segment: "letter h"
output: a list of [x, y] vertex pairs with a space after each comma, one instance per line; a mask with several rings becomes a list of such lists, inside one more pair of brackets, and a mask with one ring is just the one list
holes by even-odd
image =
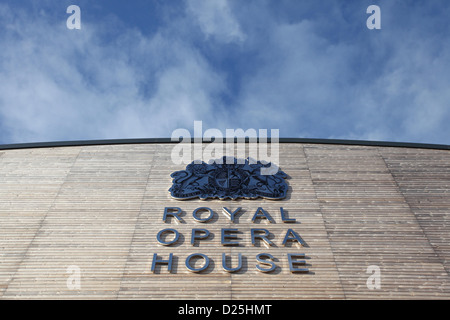
[[156, 252], [153, 256], [153, 259], [151, 268], [151, 272], [155, 273], [156, 265], [161, 264], [167, 264], [168, 266], [168, 271], [171, 272], [172, 272], [172, 267], [173, 255], [171, 252], [168, 260], [158, 260]]

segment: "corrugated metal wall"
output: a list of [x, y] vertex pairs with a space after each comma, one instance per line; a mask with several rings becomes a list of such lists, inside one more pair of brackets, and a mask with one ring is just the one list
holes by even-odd
[[[407, 148], [286, 143], [280, 145], [280, 167], [288, 174], [289, 196], [283, 201], [255, 200], [222, 201], [216, 200], [200, 200], [178, 201], [170, 198], [171, 173], [186, 167], [171, 163], [172, 144], [139, 144], [65, 147], [7, 150], [0, 152], [0, 298], [82, 298], [217, 299], [386, 298], [450, 298], [450, 151]], [[211, 259], [209, 267], [202, 273], [191, 273], [185, 267], [185, 258], [193, 253], [203, 253]], [[289, 270], [287, 253], [305, 253], [309, 274], [292, 274]], [[253, 228], [269, 229], [275, 246], [267, 248], [263, 245], [252, 246], [249, 231]], [[277, 267], [273, 273], [261, 273], [255, 268], [258, 253], [269, 253], [274, 256]], [[162, 246], [156, 242], [157, 232], [167, 228], [174, 228], [182, 235], [174, 246]], [[239, 229], [240, 247], [221, 246], [222, 228]], [[215, 211], [215, 217], [208, 223], [196, 223], [191, 216], [194, 209], [207, 206]], [[184, 223], [164, 223], [162, 217], [165, 207], [181, 207]], [[222, 253], [231, 258], [235, 266], [239, 252], [243, 257], [243, 268], [234, 274], [222, 270]], [[159, 266], [154, 274], [150, 269], [154, 252], [163, 260], [173, 253], [173, 271], [169, 273], [166, 266]], [[307, 246], [281, 245], [289, 227], [301, 235]], [[366, 283], [371, 274], [366, 269], [373, 265], [380, 268], [380, 289], [369, 290]], [[263, 207], [274, 219], [276, 223], [250, 222], [257, 207]], [[195, 246], [191, 245], [191, 231], [195, 228], [208, 229], [212, 235]], [[234, 224], [222, 213], [222, 206], [233, 210], [242, 206], [242, 213]], [[279, 212], [282, 206], [296, 224], [282, 223]]]

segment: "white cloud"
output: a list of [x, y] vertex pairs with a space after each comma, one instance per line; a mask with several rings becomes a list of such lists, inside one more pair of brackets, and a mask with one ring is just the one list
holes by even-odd
[[[450, 114], [448, 85], [450, 81], [450, 43], [442, 41], [445, 29], [434, 31], [428, 19], [421, 24], [393, 23], [396, 12], [392, 6], [383, 10], [383, 29], [376, 33], [366, 33], [364, 18], [360, 29], [349, 36], [344, 32], [354, 27], [337, 5], [329, 10], [340, 13], [338, 33], [345, 41], [337, 41], [334, 32], [336, 22], [325, 14], [317, 19], [291, 18], [288, 12], [272, 12], [268, 2], [240, 2], [187, 0], [186, 5], [170, 24], [160, 25], [154, 34], [146, 35], [136, 29], [116, 28], [112, 34], [107, 32], [114, 19], [97, 19], [94, 25], [84, 21], [81, 30], [66, 30], [64, 21], [54, 22], [0, 5], [0, 117], [2, 140], [6, 142], [145, 137], [169, 137], [175, 128], [192, 128], [194, 120], [203, 120], [205, 128], [280, 129], [281, 136], [407, 141], [448, 143]], [[229, 84], [236, 81], [231, 103], [226, 105], [222, 96], [230, 94]], [[199, 27], [210, 42], [200, 43], [195, 31]], [[230, 42], [243, 44], [235, 50], [236, 46], [227, 46]], [[236, 61], [238, 66], [227, 65]]]
[[190, 43], [177, 38], [168, 38], [159, 33], [147, 37], [136, 30], [125, 30], [120, 38], [111, 43], [105, 42], [100, 31], [107, 28], [82, 22], [82, 30], [69, 30], [62, 24], [54, 24], [44, 19], [36, 19], [24, 12], [11, 12], [6, 5], [0, 8], [0, 27], [7, 30], [0, 39], [0, 113], [2, 120], [3, 141], [12, 142], [67, 140], [170, 136], [169, 132], [178, 127], [191, 127], [196, 118], [208, 119], [217, 104], [213, 97], [224, 85], [220, 75], [211, 68], [207, 62]]
[[254, 125], [265, 122], [281, 130], [281, 134], [285, 135], [296, 130], [300, 132], [311, 132], [311, 128], [302, 127], [313, 119], [318, 127], [325, 127], [327, 123], [336, 121], [336, 117], [328, 118], [331, 114], [338, 113], [337, 107], [342, 110], [344, 106], [338, 104], [342, 102], [341, 91], [342, 81], [349, 68], [348, 62], [352, 55], [352, 48], [346, 44], [332, 45], [317, 35], [314, 28], [314, 23], [305, 20], [295, 24], [273, 24], [265, 42], [265, 49], [260, 54], [261, 62], [254, 74], [245, 79], [240, 99], [242, 116], [243, 119], [253, 119]]
[[231, 42], [241, 42], [245, 40], [246, 36], [242, 31], [238, 22], [233, 15], [233, 14], [227, 0], [187, 0], [187, 10], [197, 21], [203, 33], [208, 37], [214, 37], [219, 41], [228, 43]]
[[[367, 33], [363, 24], [360, 31], [366, 39], [351, 38], [344, 37], [345, 41], [337, 41], [332, 35], [322, 36], [329, 25], [344, 30], [345, 26], [335, 25], [332, 19], [303, 20], [294, 22], [277, 18], [266, 13], [265, 20], [264, 48], [260, 42], [252, 49], [258, 52], [258, 66], [252, 74], [247, 74], [242, 84], [238, 101], [241, 126], [279, 128], [281, 136], [299, 136], [317, 138], [332, 138], [449, 143], [450, 129], [446, 124], [450, 119], [449, 95], [450, 73], [450, 47], [430, 29], [423, 30], [423, 24], [407, 25], [401, 28], [385, 23], [386, 28], [377, 33]], [[390, 14], [395, 16], [396, 12], [393, 8]], [[246, 12], [253, 11], [245, 7]]]

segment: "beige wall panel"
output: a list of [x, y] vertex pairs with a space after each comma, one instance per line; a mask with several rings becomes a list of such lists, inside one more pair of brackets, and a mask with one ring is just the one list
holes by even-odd
[[[172, 199], [167, 191], [171, 185], [170, 173], [184, 169], [184, 165], [176, 166], [172, 165], [169, 156], [172, 145], [166, 145], [157, 155], [150, 176], [149, 183], [138, 222], [120, 292], [120, 298], [137, 297], [173, 298], [255, 299], [279, 299], [343, 297], [340, 283], [320, 211], [305, 160], [302, 147], [298, 145], [293, 148], [287, 145], [281, 145], [282, 159], [282, 169], [289, 174], [290, 193], [286, 201], [254, 200], [223, 201], [215, 200], [199, 200], [179, 201]], [[193, 274], [184, 267], [186, 257], [197, 252], [205, 254], [212, 260], [209, 270], [201, 274]], [[286, 253], [305, 253], [311, 273], [307, 274], [290, 274]], [[167, 268], [162, 266], [156, 275], [150, 272], [151, 260], [154, 252], [166, 260], [171, 252], [178, 258], [174, 275], [168, 275]], [[270, 231], [273, 237], [274, 247], [251, 247], [250, 228], [264, 228]], [[174, 247], [166, 247], [157, 244], [156, 237], [157, 233], [166, 228], [176, 228], [183, 236], [182, 241]], [[260, 253], [271, 253], [276, 259], [277, 268], [273, 274], [263, 274], [256, 269], [256, 256]], [[240, 232], [240, 247], [227, 248], [221, 245], [221, 228], [237, 228]], [[233, 257], [236, 263], [239, 252], [244, 256], [242, 270], [236, 273], [228, 274], [222, 270], [222, 252]], [[163, 223], [162, 219], [165, 206], [182, 207], [184, 224]], [[294, 229], [307, 243], [308, 247], [283, 247], [282, 242], [289, 228]], [[216, 216], [211, 222], [205, 223], [194, 222], [192, 212], [197, 208], [206, 206], [214, 210]], [[215, 236], [209, 240], [200, 241], [198, 248], [190, 245], [192, 228], [206, 228]], [[276, 223], [268, 224], [263, 221], [252, 223], [251, 219], [258, 207], [263, 207], [274, 219]], [[222, 213], [222, 206], [234, 210], [242, 206], [242, 213], [234, 224]], [[280, 216], [281, 205], [291, 217], [297, 219], [297, 224], [282, 223]]]
[[[346, 298], [377, 298], [381, 297], [396, 298], [435, 297], [450, 295], [449, 278], [424, 232], [410, 208], [379, 152], [379, 148], [374, 147], [323, 145], [306, 145], [305, 151], [311, 173], [342, 284], [344, 288]], [[381, 290], [369, 290], [366, 285], [366, 280], [371, 275], [366, 273], [369, 265], [379, 266], [381, 271]], [[430, 286], [435, 289], [430, 291]]]
[[447, 272], [450, 273], [450, 152], [441, 150], [419, 150], [382, 148], [381, 153], [400, 190], [404, 196], [407, 203], [430, 242], [434, 251], [439, 255], [439, 261], [443, 263]]
[[[170, 197], [171, 173], [185, 169], [185, 164], [175, 165], [171, 160], [172, 144], [135, 144], [8, 150], [0, 152], [0, 220], [0, 298], [165, 299], [210, 299], [405, 298], [449, 298], [449, 220], [450, 160], [448, 151], [404, 148], [288, 143], [281, 143], [279, 165], [288, 175], [289, 192], [286, 199], [280, 201], [258, 200], [221, 201], [216, 199], [178, 201]], [[203, 253], [211, 259], [210, 267], [201, 274], [191, 273], [185, 267], [185, 258], [192, 253]], [[309, 274], [290, 274], [287, 253], [305, 253]], [[256, 270], [256, 255], [260, 253], [271, 253], [275, 258], [276, 270], [269, 275]], [[155, 241], [157, 233], [166, 228], [174, 228], [181, 233], [180, 241], [172, 246], [162, 246]], [[270, 231], [274, 246], [251, 245], [251, 228], [264, 228]], [[221, 246], [221, 228], [235, 228], [239, 230], [239, 247]], [[381, 268], [381, 290], [369, 290], [366, 284], [370, 264]], [[239, 252], [243, 255], [243, 269], [233, 274], [222, 271], [222, 253], [226, 253], [235, 267]], [[164, 207], [180, 207], [183, 211], [183, 223], [162, 222]], [[191, 212], [200, 207], [209, 207], [216, 213], [209, 223], [194, 222]], [[302, 236], [306, 246], [281, 245], [289, 227]], [[174, 254], [172, 274], [163, 265], [150, 272], [154, 252], [162, 259]], [[190, 242], [192, 228], [208, 229], [212, 236], [192, 246]], [[263, 207], [276, 222], [250, 221], [258, 207]], [[66, 283], [74, 274], [70, 266], [78, 267], [81, 274], [80, 289], [75, 289]], [[232, 210], [242, 207], [242, 213], [233, 224], [222, 212], [223, 206]], [[281, 222], [280, 207], [298, 222], [290, 224]]]
[[[42, 298], [58, 296], [64, 298], [115, 298], [118, 291], [132, 236], [146, 186], [155, 146], [148, 145], [136, 146], [96, 146], [84, 147], [78, 156], [38, 231], [33, 239], [19, 268], [4, 294], [4, 297], [28, 298], [37, 296]], [[78, 267], [81, 273], [81, 290], [68, 290], [67, 280], [72, 274], [68, 269], [71, 265]]]
[[63, 183], [81, 148], [53, 148], [14, 150], [2, 152], [0, 159], [0, 253], [0, 298], [4, 294], [29, 250], [30, 245], [41, 227], [46, 215], [52, 206]]

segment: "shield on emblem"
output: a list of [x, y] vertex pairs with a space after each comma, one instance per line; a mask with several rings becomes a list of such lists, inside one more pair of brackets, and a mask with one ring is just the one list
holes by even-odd
[[216, 175], [215, 178], [215, 182], [220, 189], [226, 190], [235, 189], [239, 187], [242, 181], [242, 179], [240, 173], [236, 170], [232, 168], [225, 168], [224, 170], [220, 170]]

